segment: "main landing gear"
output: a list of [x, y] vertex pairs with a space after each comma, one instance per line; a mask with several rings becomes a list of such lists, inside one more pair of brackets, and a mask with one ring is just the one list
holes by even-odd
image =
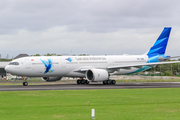
[[116, 81], [114, 80], [107, 80], [103, 81], [103, 84], [106, 85], [115, 85], [116, 83]]
[[89, 84], [89, 81], [82, 78], [80, 78], [77, 80], [77, 84]]
[[[116, 83], [116, 81], [114, 80], [109, 80], [111, 79], [103, 81], [103, 84], [106, 85], [115, 85]], [[77, 84], [89, 84], [89, 81], [82, 78], [80, 78], [77, 80]]]

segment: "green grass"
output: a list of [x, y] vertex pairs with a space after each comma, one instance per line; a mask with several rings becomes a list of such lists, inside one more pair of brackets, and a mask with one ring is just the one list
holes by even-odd
[[[130, 89], [96, 90], [74, 90], [40, 91], [10, 91], [0, 92], [0, 120], [52, 120], [56, 120], [60, 119], [65, 120], [91, 120], [91, 109], [95, 109], [96, 114], [95, 118], [98, 120], [120, 120], [118, 119], [127, 120], [180, 120], [180, 88], [160, 88], [158, 89]], [[88, 101], [90, 102], [90, 106], [88, 105]]]

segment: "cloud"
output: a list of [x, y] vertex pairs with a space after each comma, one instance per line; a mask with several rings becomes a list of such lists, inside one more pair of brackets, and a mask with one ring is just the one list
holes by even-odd
[[155, 41], [162, 30], [164, 26], [171, 26], [173, 27], [170, 41], [168, 47], [169, 53], [173, 54], [177, 54], [178, 46], [180, 43], [178, 40], [180, 28], [179, 27], [179, 14], [180, 10], [179, 6], [180, 2], [176, 0], [136, 0], [137, 1], [129, 0], [78, 0], [50, 0], [25, 0], [27, 1], [19, 0], [2, 0], [0, 6], [0, 46], [1, 54], [9, 54], [14, 56], [20, 53], [36, 54], [37, 53], [43, 54], [48, 53], [70, 53], [71, 49], [72, 49], [74, 53], [101, 54], [121, 54], [125, 53], [136, 54], [141, 54], [147, 51], [147, 50]]
[[[14, 56], [20, 53], [37, 54], [37, 53], [42, 55], [47, 53], [66, 54], [71, 54], [71, 49], [73, 54], [89, 54], [93, 55], [116, 54], [142, 54], [146, 52], [152, 46], [159, 35], [161, 31], [160, 30], [160, 29], [156, 31], [155, 32], [150, 29], [122, 29], [118, 31], [114, 32], [106, 33], [92, 33], [84, 31], [69, 32], [66, 27], [55, 27], [53, 28], [47, 29], [46, 31], [32, 32], [25, 30], [19, 30], [18, 34], [7, 35], [9, 34], [4, 35], [0, 35], [0, 40], [2, 44], [0, 44], [0, 51], [5, 51], [3, 52], [8, 53]], [[179, 49], [178, 45], [176, 44], [175, 40], [169, 42], [171, 43], [170, 49], [176, 51], [180, 50]], [[176, 39], [176, 37], [180, 37], [179, 36], [178, 32], [174, 32], [172, 39]], [[177, 47], [175, 50], [174, 45]]]

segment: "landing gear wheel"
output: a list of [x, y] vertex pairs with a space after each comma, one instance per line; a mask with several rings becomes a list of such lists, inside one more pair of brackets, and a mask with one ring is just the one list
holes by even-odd
[[81, 80], [81, 84], [85, 84], [85, 80]]
[[85, 84], [89, 84], [89, 81], [87, 80], [85, 80]]
[[28, 82], [23, 82], [24, 87], [25, 86], [28, 86]]
[[77, 80], [77, 84], [81, 84], [81, 81], [79, 80]]
[[108, 80], [107, 83], [109, 85], [111, 85], [111, 80]]
[[106, 85], [107, 83], [107, 81], [103, 81], [103, 84]]
[[112, 85], [115, 85], [117, 83], [115, 82], [117, 81], [113, 80], [111, 81]]

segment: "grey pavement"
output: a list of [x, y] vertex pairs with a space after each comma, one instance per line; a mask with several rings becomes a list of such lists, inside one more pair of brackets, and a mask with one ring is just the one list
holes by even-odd
[[170, 82], [171, 83], [165, 82], [167, 83], [118, 83], [115, 85], [104, 85], [101, 83], [92, 83], [88, 85], [78, 85], [74, 83], [64, 84], [57, 84], [39, 85], [30, 85], [26, 86], [20, 85], [0, 85], [0, 91], [22, 91], [39, 90], [74, 90], [91, 89], [129, 89], [146, 88], [178, 88], [180, 87], [180, 83], [178, 82], [174, 82], [176, 83]]

